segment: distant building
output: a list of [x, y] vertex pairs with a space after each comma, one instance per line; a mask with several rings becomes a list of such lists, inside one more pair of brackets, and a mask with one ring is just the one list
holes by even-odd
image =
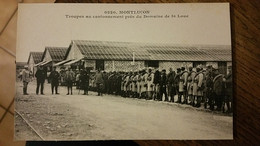
[[195, 67], [200, 64], [203, 66], [211, 65], [219, 69], [221, 73], [226, 73], [227, 67], [229, 65], [231, 65], [231, 46], [216, 45], [212, 46], [208, 45], [185, 45], [163, 44], [145, 43], [123, 42], [96, 41], [82, 40], [72, 40], [70, 45], [67, 51], [63, 61], [63, 66], [87, 67], [94, 70], [99, 69], [109, 71], [135, 71], [141, 69], [145, 67], [154, 67], [167, 70], [171, 67], [175, 69], [182, 66], [186, 67], [191, 65], [191, 66]]
[[34, 66], [38, 66], [41, 65], [47, 70], [45, 71], [50, 72], [52, 69], [53, 65], [63, 60], [64, 60], [64, 59], [67, 49], [66, 47], [45, 47], [45, 49], [41, 58], [41, 62], [40, 62]]
[[39, 63], [40, 61], [41, 63], [41, 59], [43, 55], [43, 52], [30, 52], [29, 57], [27, 63], [29, 71], [31, 71], [33, 74], [34, 76], [37, 70], [37, 67], [35, 65]]

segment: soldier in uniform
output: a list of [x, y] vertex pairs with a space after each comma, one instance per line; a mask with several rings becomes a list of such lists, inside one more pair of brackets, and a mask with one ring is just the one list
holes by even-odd
[[39, 90], [40, 85], [41, 87], [40, 91], [43, 96], [45, 94], [43, 93], [44, 87], [44, 83], [47, 76], [47, 73], [44, 71], [42, 66], [40, 65], [38, 70], [36, 72], [35, 77], [37, 78], [37, 82], [36, 93], [38, 96]]
[[205, 96], [204, 94], [205, 99], [204, 108], [206, 109], [209, 104], [211, 111], [214, 107], [213, 92], [213, 80], [212, 71], [212, 67], [211, 65], [207, 67], [205, 75]]
[[116, 82], [115, 80], [116, 86], [116, 90], [115, 94], [118, 95], [122, 94], [120, 93], [121, 91], [122, 75], [120, 74], [122, 73], [116, 72], [116, 77], [115, 75]]
[[23, 82], [23, 93], [24, 95], [28, 95], [27, 90], [28, 84], [30, 81], [30, 77], [29, 73], [28, 66], [25, 66], [25, 68], [22, 72], [21, 78]]
[[81, 86], [84, 91], [83, 95], [88, 95], [89, 81], [90, 76], [89, 75], [87, 70], [85, 68], [81, 73], [80, 80]]
[[223, 92], [224, 94], [223, 90], [224, 92], [223, 88], [224, 90], [223, 85], [223, 75], [221, 74], [219, 74], [218, 69], [213, 69], [214, 73], [213, 84], [213, 94], [215, 102], [217, 106], [217, 111], [221, 111], [221, 109], [223, 101], [223, 95], [224, 97]]
[[180, 103], [179, 94], [179, 85], [180, 79], [181, 69], [179, 68], [177, 68], [177, 72], [175, 77], [174, 80], [174, 86], [176, 93], [178, 96], [178, 101], [177, 99], [176, 103]]
[[137, 76], [137, 84], [136, 82], [137, 88], [137, 98], [140, 98], [141, 94], [141, 86], [142, 74], [141, 76], [142, 72], [143, 71], [139, 70]]
[[181, 69], [182, 71], [180, 79], [184, 82], [179, 82], [183, 85], [179, 85], [183, 87], [182, 91], [184, 92], [182, 92], [184, 100], [182, 103], [183, 104], [187, 104], [188, 103], [187, 98], [188, 98], [187, 93], [187, 83], [188, 73], [189, 72], [185, 71], [185, 67], [182, 67]]
[[147, 79], [148, 75], [145, 70], [145, 68], [142, 72], [141, 88], [141, 98], [142, 98], [146, 99], [147, 93]]
[[159, 96], [160, 96], [159, 87], [160, 80], [161, 76], [158, 67], [155, 71], [154, 76], [154, 82], [153, 80], [154, 88], [154, 98], [152, 99], [157, 100], [158, 100]]
[[159, 101], [162, 101], [163, 93], [165, 96], [165, 100], [163, 101], [168, 101], [168, 96], [166, 91], [167, 81], [166, 71], [167, 70], [163, 69], [161, 75], [160, 79], [161, 77], [160, 84], [160, 96]]
[[125, 83], [126, 73], [123, 72], [122, 75], [121, 88], [121, 96], [124, 97], [125, 97], [126, 93], [125, 92]]
[[192, 96], [193, 90], [193, 86], [194, 78], [196, 74], [195, 70], [194, 72], [192, 66], [191, 67], [190, 65], [189, 70], [187, 81], [187, 92], [188, 100], [190, 101], [190, 105], [193, 105], [194, 103], [193, 94]]
[[67, 95], [69, 95], [69, 90], [72, 96], [72, 92], [73, 82], [75, 77], [75, 73], [72, 71], [70, 67], [69, 66], [68, 70], [67, 70], [64, 79], [65, 77], [65, 81], [67, 85], [67, 92], [68, 90]]
[[193, 91], [193, 95], [195, 99], [196, 97], [197, 102], [195, 106], [198, 107], [202, 106], [201, 105], [201, 98], [202, 100], [204, 86], [203, 81], [204, 77], [202, 71], [202, 67], [200, 66], [199, 65], [196, 69], [197, 74], [196, 74], [194, 78]]
[[60, 94], [58, 93], [58, 89], [60, 74], [56, 71], [56, 67], [53, 67], [53, 71], [51, 72], [49, 77], [51, 82], [51, 90], [53, 95], [54, 93], [54, 87], [55, 89], [55, 94]]
[[147, 84], [147, 98], [145, 99], [149, 100], [152, 99], [153, 95], [154, 83], [153, 85], [154, 79], [154, 73], [152, 72], [152, 68], [150, 68], [148, 69]]
[[225, 102], [227, 105], [227, 109], [228, 107], [227, 113], [232, 112], [233, 112], [233, 107], [232, 103], [233, 101], [232, 88], [232, 66], [228, 66], [228, 73], [223, 79], [223, 81], [225, 85]]
[[169, 70], [169, 72], [167, 76], [167, 81], [168, 93], [168, 97], [169, 95], [171, 99], [169, 100], [172, 102], [174, 102], [174, 97], [176, 93], [174, 92], [176, 92], [174, 88], [174, 83], [175, 73], [171, 67]]

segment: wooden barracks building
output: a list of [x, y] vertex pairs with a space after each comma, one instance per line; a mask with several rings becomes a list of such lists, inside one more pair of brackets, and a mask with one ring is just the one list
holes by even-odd
[[212, 46], [203, 45], [199, 46], [193, 45], [181, 45], [165, 44], [145, 43], [123, 42], [100, 41], [80, 40], [72, 40], [68, 48], [60, 47], [46, 47], [43, 53], [41, 60], [36, 66], [41, 64], [42, 65], [48, 67], [48, 72], [55, 65], [58, 69], [61, 67], [68, 67], [70, 66], [75, 69], [78, 68], [86, 67], [92, 70], [97, 70], [99, 67], [101, 70], [112, 71], [136, 71], [145, 67], [159, 67], [159, 69], [165, 69], [168, 70], [171, 66], [174, 70], [182, 66], [191, 66], [195, 67], [200, 64], [203, 66], [211, 65], [214, 67], [219, 69], [221, 73], [226, 73], [227, 67], [232, 64], [231, 51], [231, 47], [229, 46], [218, 45]]
[[141, 69], [145, 67], [159, 67], [159, 69], [165, 69], [167, 70], [171, 67], [175, 69], [182, 66], [191, 66], [195, 67], [200, 64], [203, 66], [211, 65], [219, 69], [221, 73], [226, 73], [227, 66], [231, 65], [231, 48], [228, 46], [188, 46], [175, 45], [167, 44], [156, 44], [124, 42], [95, 41], [83, 40], [72, 40], [70, 45], [63, 60], [64, 66], [76, 66], [87, 67], [94, 70], [99, 69], [109, 71], [135, 71]]

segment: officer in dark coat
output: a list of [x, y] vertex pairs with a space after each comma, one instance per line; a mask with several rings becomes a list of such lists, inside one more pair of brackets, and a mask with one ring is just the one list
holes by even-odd
[[87, 69], [85, 69], [81, 72], [80, 79], [81, 86], [84, 91], [83, 95], [88, 95], [89, 83], [89, 79], [90, 77], [88, 73]]
[[169, 100], [172, 102], [174, 102], [174, 97], [176, 93], [175, 86], [174, 88], [174, 83], [175, 73], [171, 67], [169, 70], [168, 76], [167, 74], [167, 79], [168, 91], [168, 95], [169, 95], [171, 99]]
[[51, 72], [49, 77], [51, 82], [51, 90], [53, 95], [54, 91], [54, 87], [55, 89], [55, 94], [60, 94], [58, 93], [58, 89], [60, 74], [56, 71], [56, 67], [53, 67], [53, 71]]
[[[179, 68], [177, 68], [177, 74], [175, 75], [174, 82], [174, 87], [176, 92], [175, 92], [178, 96], [179, 94], [179, 83], [180, 79], [181, 69]], [[179, 98], [176, 102], [176, 103], [180, 103]]]
[[159, 99], [161, 102], [163, 94], [165, 95], [165, 100], [163, 101], [168, 101], [168, 96], [166, 90], [167, 80], [166, 71], [167, 70], [163, 69], [161, 75], [160, 85], [159, 83], [160, 87], [160, 98]]
[[42, 66], [39, 66], [39, 68], [36, 72], [35, 76], [37, 79], [37, 83], [36, 92], [37, 96], [39, 92], [39, 87], [41, 86], [41, 90], [40, 88], [41, 91], [41, 94], [44, 95], [43, 91], [44, 89], [44, 82], [47, 76], [47, 74], [45, 70], [44, 71]]

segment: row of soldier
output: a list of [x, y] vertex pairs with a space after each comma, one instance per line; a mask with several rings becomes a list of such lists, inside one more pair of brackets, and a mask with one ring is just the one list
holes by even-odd
[[[186, 69], [185, 67], [177, 68], [176, 73], [171, 67], [167, 75], [165, 69], [161, 70], [150, 68], [141, 70], [137, 72], [108, 72], [98, 70], [95, 74], [90, 75], [89, 71], [85, 69], [76, 72], [69, 68], [62, 73], [57, 72], [55, 66], [49, 76], [51, 86], [52, 94], [54, 94], [54, 88], [57, 95], [58, 93], [58, 88], [61, 77], [62, 77], [67, 87], [67, 95], [72, 94], [72, 87], [75, 82], [78, 90], [84, 90], [84, 95], [88, 95], [89, 85], [98, 92], [98, 95], [109, 94], [121, 95], [123, 97], [141, 98], [149, 100], [151, 99], [161, 101], [164, 96], [164, 101], [181, 103], [184, 104], [189, 104], [196, 107], [200, 107], [203, 101], [206, 109], [209, 105], [210, 110], [214, 110], [216, 105], [218, 110], [220, 110], [227, 105], [227, 111], [232, 112], [232, 73], [231, 66], [228, 67], [228, 75], [223, 75], [218, 73], [218, 70], [209, 65], [205, 70], [200, 66], [195, 68], [189, 67]], [[44, 82], [47, 76], [46, 73], [41, 66], [40, 66], [35, 75], [37, 81], [36, 94], [39, 94], [39, 88], [41, 87], [40, 93], [43, 94]], [[24, 82], [24, 94], [27, 94], [25, 87], [27, 88], [28, 83]], [[176, 97], [177, 95], [177, 99], [173, 99]]]
[[[222, 107], [224, 111], [225, 106], [227, 106], [227, 112], [232, 112], [232, 70], [230, 65], [228, 68], [228, 75], [219, 74], [218, 69], [208, 66], [206, 69], [199, 66], [195, 68], [188, 67], [187, 71], [185, 67], [177, 68], [176, 73], [171, 67], [167, 75], [165, 68], [161, 71], [152, 68], [141, 70], [137, 72], [111, 72], [109, 73], [103, 72], [104, 86], [103, 92], [109, 94], [121, 95], [122, 97], [143, 98], [148, 100], [152, 99], [161, 101], [164, 96], [164, 101], [173, 102], [184, 104], [189, 104], [196, 107], [200, 107], [203, 101], [205, 108], [210, 108], [211, 110], [215, 110], [215, 106], [217, 106], [216, 110], [221, 110]], [[177, 96], [177, 99], [174, 98]]]

